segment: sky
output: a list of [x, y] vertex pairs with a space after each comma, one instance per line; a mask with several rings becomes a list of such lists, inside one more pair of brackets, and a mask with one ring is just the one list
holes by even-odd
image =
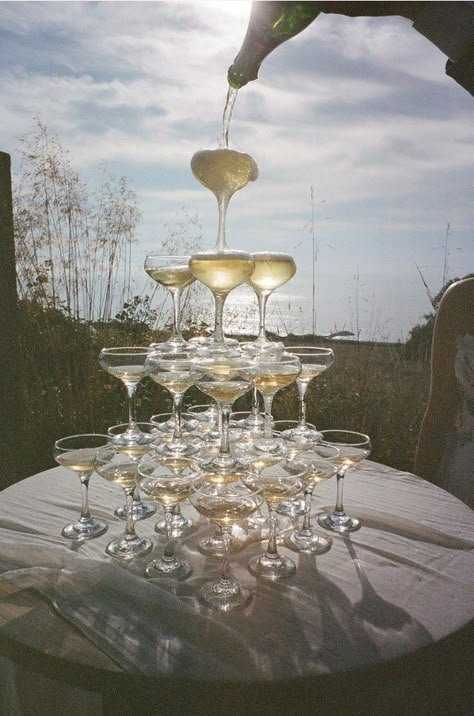
[[[418, 268], [434, 295], [441, 287], [444, 273], [449, 279], [474, 271], [474, 103], [471, 95], [445, 74], [446, 56], [402, 18], [351, 18], [324, 13], [298, 36], [280, 46], [262, 64], [258, 80], [239, 90], [230, 127], [228, 147], [251, 154], [259, 166], [259, 178], [232, 197], [227, 218], [227, 242], [232, 248], [250, 251], [281, 251], [293, 254], [298, 270], [291, 282], [274, 293], [268, 303], [269, 327], [296, 332], [311, 331], [314, 305], [317, 334], [349, 329], [364, 339], [402, 341], [431, 308]], [[190, 169], [191, 156], [201, 148], [217, 148], [222, 135], [222, 117], [227, 91], [226, 72], [242, 44], [250, 11], [250, 2], [115, 2], [0, 2], [0, 150], [11, 153], [13, 174], [19, 173], [19, 138], [32, 129], [35, 115], [57, 134], [81, 177], [100, 183], [104, 164], [109, 172], [126, 178], [136, 194], [142, 215], [133, 256], [137, 289], [146, 278], [142, 268], [146, 253], [158, 249], [168, 227], [181, 224], [184, 216], [197, 216], [203, 232], [202, 248], [213, 247], [217, 233], [217, 204], [214, 196], [195, 180]], [[247, 286], [228, 300], [257, 306]]]

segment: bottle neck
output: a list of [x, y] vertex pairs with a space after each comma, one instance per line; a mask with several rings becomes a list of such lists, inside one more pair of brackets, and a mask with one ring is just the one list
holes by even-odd
[[305, 29], [319, 15], [319, 2], [297, 2], [259, 1], [253, 2], [247, 30], [243, 43], [240, 50], [228, 72], [228, 81], [231, 86], [237, 89], [257, 78], [259, 69], [262, 62], [276, 47]]

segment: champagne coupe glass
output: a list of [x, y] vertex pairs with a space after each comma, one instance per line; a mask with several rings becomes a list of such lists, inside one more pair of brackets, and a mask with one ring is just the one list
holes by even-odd
[[296, 570], [296, 565], [292, 560], [278, 552], [277, 541], [277, 506], [281, 501], [297, 494], [303, 489], [305, 468], [301, 464], [298, 469], [296, 462], [293, 466], [288, 462], [282, 462], [264, 467], [257, 473], [249, 471], [244, 474], [242, 481], [249, 489], [261, 488], [269, 510], [270, 536], [266, 552], [251, 558], [248, 566], [249, 570], [253, 575], [275, 580], [293, 575]]
[[287, 451], [284, 445], [284, 439], [273, 436], [272, 417], [272, 405], [275, 394], [281, 389], [289, 385], [297, 379], [301, 370], [301, 365], [297, 356], [282, 353], [278, 358], [262, 354], [255, 357], [256, 373], [254, 380], [256, 386], [263, 398], [265, 410], [265, 418], [264, 437], [256, 440], [254, 444], [254, 450], [268, 452], [275, 454], [283, 454]]
[[[305, 485], [305, 509], [302, 528], [293, 530], [285, 539], [286, 546], [296, 551], [306, 553], [321, 554], [329, 550], [332, 544], [331, 538], [313, 531], [311, 523], [311, 505], [314, 488], [320, 483], [332, 477], [337, 471], [337, 467], [333, 462], [339, 455], [339, 450], [330, 445], [315, 444], [310, 450], [300, 451], [295, 455], [298, 467], [303, 463], [305, 470], [302, 479]], [[291, 462], [287, 463], [291, 466]]]
[[299, 422], [296, 427], [284, 432], [283, 436], [287, 439], [301, 442], [306, 441], [317, 441], [321, 440], [321, 433], [314, 428], [309, 426], [306, 421], [306, 406], [305, 397], [308, 386], [312, 380], [321, 374], [334, 363], [335, 357], [332, 348], [327, 348], [308, 346], [290, 346], [286, 348], [286, 352], [290, 354], [298, 357], [301, 363], [301, 372], [296, 381], [300, 403], [300, 409]]
[[222, 528], [224, 547], [221, 576], [218, 581], [205, 584], [199, 591], [199, 599], [208, 606], [225, 611], [248, 605], [252, 598], [252, 593], [244, 587], [231, 575], [229, 567], [229, 550], [232, 526], [245, 519], [262, 504], [263, 499], [261, 487], [254, 484], [250, 490], [240, 480], [228, 483], [218, 484], [207, 481], [204, 473], [203, 478], [204, 482], [191, 495], [191, 502], [198, 512]]
[[[134, 347], [106, 347], [101, 350], [99, 356], [99, 363], [108, 373], [117, 378], [124, 384], [127, 390], [129, 415], [127, 428], [120, 437], [124, 444], [137, 443], [141, 444], [151, 442], [154, 436], [141, 432], [137, 424], [135, 414], [135, 399], [138, 385], [145, 375], [145, 362], [152, 349], [148, 347]], [[120, 436], [116, 436], [116, 445]]]
[[122, 536], [113, 540], [107, 545], [105, 550], [107, 554], [113, 557], [126, 560], [145, 554], [151, 550], [153, 545], [151, 541], [140, 537], [136, 534], [133, 513], [133, 496], [137, 481], [138, 455], [128, 453], [127, 448], [110, 445], [98, 450], [95, 457], [95, 470], [104, 479], [121, 487], [125, 493], [127, 506], [127, 516], [125, 530]]
[[146, 568], [145, 573], [148, 578], [162, 577], [180, 580], [186, 579], [192, 573], [192, 567], [186, 560], [180, 559], [175, 555], [175, 533], [173, 523], [175, 514], [174, 508], [190, 495], [193, 483], [199, 478], [201, 472], [198, 464], [191, 460], [179, 457], [165, 457], [155, 456], [141, 459], [138, 469], [140, 477], [140, 487], [145, 494], [161, 503], [165, 512], [167, 543], [161, 557], [152, 561]]
[[275, 252], [258, 252], [250, 254], [255, 264], [253, 272], [247, 282], [257, 296], [259, 308], [259, 331], [257, 339], [253, 342], [246, 344], [246, 349], [251, 352], [261, 352], [267, 350], [274, 350], [276, 346], [283, 346], [283, 344], [269, 341], [266, 335], [265, 323], [266, 319], [266, 306], [269, 296], [277, 289], [288, 282], [296, 274], [296, 265], [292, 256], [288, 254]]
[[321, 431], [322, 437], [322, 444], [328, 444], [336, 447], [339, 451], [339, 456], [333, 460], [338, 468], [337, 475], [337, 492], [336, 505], [334, 511], [321, 513], [318, 518], [318, 522], [322, 527], [335, 532], [344, 533], [360, 529], [361, 523], [357, 518], [349, 516], [344, 510], [343, 501], [343, 487], [344, 477], [348, 469], [356, 465], [368, 457], [371, 452], [371, 442], [369, 436], [358, 432], [334, 429]]
[[233, 347], [225, 340], [223, 328], [223, 311], [225, 302], [230, 291], [248, 280], [254, 268], [254, 263], [249, 253], [241, 251], [225, 250], [227, 251], [215, 251], [201, 252], [192, 256], [189, 263], [190, 269], [194, 277], [209, 288], [213, 294], [215, 303], [215, 323], [213, 339], [205, 351], [211, 354], [221, 355], [229, 352]]
[[193, 362], [191, 376], [195, 385], [204, 393], [215, 400], [221, 409], [222, 419], [222, 429], [219, 453], [206, 464], [206, 470], [219, 472], [234, 471], [242, 467], [231, 453], [229, 443], [229, 424], [231, 411], [233, 403], [252, 388], [252, 382], [255, 375], [255, 364], [249, 359], [237, 357], [215, 356]]
[[92, 517], [89, 510], [88, 495], [88, 489], [90, 478], [94, 470], [95, 456], [98, 449], [110, 443], [110, 438], [106, 435], [92, 433], [90, 434], [81, 434], [64, 437], [55, 441], [53, 452], [55, 460], [58, 464], [71, 470], [79, 476], [82, 494], [82, 503], [80, 519], [75, 522], [67, 525], [62, 529], [62, 534], [65, 538], [82, 541], [97, 537], [106, 532], [108, 527], [105, 522]]
[[168, 352], [185, 350], [187, 344], [181, 333], [180, 327], [181, 313], [181, 297], [184, 289], [192, 284], [195, 279], [189, 268], [189, 256], [175, 256], [148, 254], [145, 259], [144, 266], [145, 272], [156, 282], [167, 289], [171, 295], [173, 303], [173, 323], [171, 336], [166, 342], [150, 344], [152, 348]]
[[171, 440], [157, 445], [154, 450], [165, 456], [177, 456], [186, 457], [196, 453], [199, 449], [201, 442], [196, 438], [184, 438], [182, 428], [181, 406], [184, 394], [193, 384], [193, 379], [191, 375], [192, 359], [190, 353], [164, 353], [156, 351], [149, 355], [145, 364], [145, 371], [154, 381], [169, 391], [173, 397], [175, 420], [175, 429]]
[[[146, 519], [154, 515], [156, 511], [156, 507], [151, 503], [142, 501], [139, 490], [138, 485], [134, 488], [133, 499], [133, 520], [140, 520]], [[152, 442], [140, 444], [122, 445], [125, 451], [132, 457], [139, 459], [152, 449]], [[108, 428], [107, 432], [111, 436], [113, 444], [120, 448], [122, 441], [121, 437], [128, 426], [125, 424], [119, 424]], [[151, 423], [140, 422], [136, 424], [142, 433], [148, 434], [154, 438], [158, 435], [155, 425]], [[120, 519], [126, 520], [128, 516], [128, 508], [126, 504], [115, 509], [114, 515]]]

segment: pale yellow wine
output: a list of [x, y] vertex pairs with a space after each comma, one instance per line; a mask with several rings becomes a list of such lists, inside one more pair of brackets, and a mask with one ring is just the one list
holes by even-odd
[[134, 487], [136, 485], [137, 475], [137, 468], [136, 463], [114, 463], [112, 460], [111, 462], [95, 467], [101, 477], [124, 488]]
[[252, 181], [256, 180], [258, 176], [258, 167], [253, 158], [248, 154], [224, 148], [197, 151], [193, 156], [191, 162], [191, 169], [198, 181], [211, 191], [218, 197], [225, 196], [229, 197]]
[[[290, 366], [281, 365], [278, 373], [274, 372], [263, 373], [264, 369], [259, 367], [258, 370], [262, 370], [262, 372], [258, 373], [255, 378], [255, 385], [262, 395], [273, 395], [278, 391], [294, 382], [300, 373], [299, 369], [292, 365]], [[276, 365], [271, 369], [275, 372]]]
[[212, 496], [202, 496], [198, 503], [194, 503], [199, 512], [204, 516], [223, 527], [228, 527], [247, 518], [256, 508], [255, 498], [251, 496], [244, 498], [240, 497], [235, 500], [226, 497]]
[[286, 283], [293, 277], [296, 272], [296, 265], [294, 260], [290, 255], [272, 252], [260, 252], [251, 254], [255, 264], [254, 270], [249, 279], [248, 284], [257, 291], [273, 291]]
[[182, 264], [184, 265], [145, 268], [146, 273], [155, 281], [166, 288], [173, 289], [183, 289], [190, 285], [194, 282], [195, 278], [192, 274], [187, 264]]
[[80, 448], [82, 449], [72, 450], [62, 453], [57, 454], [55, 457], [56, 462], [65, 467], [75, 472], [91, 472], [94, 470], [95, 458], [97, 449], [89, 448]]
[[114, 366], [110, 365], [106, 367], [106, 370], [115, 377], [125, 382], [139, 381], [146, 374], [144, 364], [138, 364], [136, 365], [130, 365], [122, 366], [124, 365]]
[[207, 254], [201, 253], [192, 257], [189, 264], [191, 271], [195, 278], [205, 285], [212, 291], [217, 294], [227, 294], [233, 289], [247, 281], [252, 273], [254, 267], [254, 263], [249, 254], [242, 252], [233, 252], [234, 255], [228, 254], [224, 253], [211, 253]]

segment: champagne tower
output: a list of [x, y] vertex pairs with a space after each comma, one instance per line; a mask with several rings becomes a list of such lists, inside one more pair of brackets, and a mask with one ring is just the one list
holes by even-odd
[[303, 31], [320, 13], [320, 2], [300, 2], [258, 1], [253, 3], [247, 31], [241, 48], [228, 72], [228, 83], [236, 90], [258, 77], [258, 71], [263, 60], [279, 45]]

